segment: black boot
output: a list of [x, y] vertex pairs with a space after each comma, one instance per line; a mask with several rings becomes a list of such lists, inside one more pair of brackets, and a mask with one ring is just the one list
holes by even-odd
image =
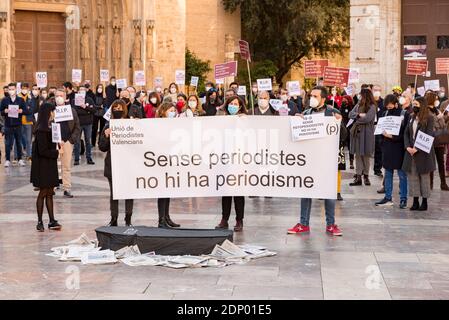
[[364, 180], [365, 186], [371, 186], [371, 181], [370, 183], [369, 177], [368, 175], [364, 175]]
[[338, 192], [337, 197], [338, 202], [339, 201], [343, 201], [344, 200], [340, 192], [339, 194]]
[[159, 220], [158, 228], [170, 229], [171, 228], [167, 221], [165, 217], [161, 218]]
[[126, 227], [133, 227], [131, 220], [132, 222], [132, 214], [126, 214], [125, 219], [125, 223]]
[[423, 201], [419, 209], [419, 211], [427, 211], [428, 209], [428, 203], [427, 198], [423, 198]]
[[219, 225], [216, 226], [215, 229], [220, 230], [225, 230], [229, 229], [229, 225], [227, 220], [226, 219], [222, 219]]
[[415, 197], [413, 203], [412, 207], [409, 209], [412, 211], [418, 211], [420, 207], [419, 200], [419, 198], [417, 197]]
[[111, 220], [108, 226], [109, 227], [117, 227], [118, 225], [118, 214], [116, 214], [112, 213], [111, 216]]
[[446, 182], [446, 179], [444, 169], [441, 173], [441, 171], [439, 172], [441, 183], [441, 190], [444, 191], [449, 191], [449, 187]]
[[172, 221], [169, 214], [166, 214], [165, 219], [168, 225], [173, 228], [177, 228], [181, 227], [181, 225], [176, 223]]
[[362, 179], [360, 175], [356, 175], [353, 183], [350, 183], [350, 186], [362, 186]]

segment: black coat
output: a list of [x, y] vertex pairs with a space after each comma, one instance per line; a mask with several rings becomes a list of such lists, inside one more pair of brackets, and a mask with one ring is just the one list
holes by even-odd
[[[404, 135], [406, 127], [409, 121], [409, 115], [405, 112], [403, 116], [404, 117], [400, 131], [399, 136], [395, 136], [391, 139], [384, 137], [382, 142], [383, 168], [390, 170], [398, 170], [402, 169], [404, 158], [404, 152], [405, 148], [404, 143]], [[402, 115], [402, 110], [397, 108], [392, 110], [389, 110], [382, 115], [382, 117], [392, 116], [401, 117]]]
[[36, 131], [35, 140], [33, 144], [32, 155], [31, 177], [30, 182], [37, 188], [53, 188], [59, 186], [59, 179], [57, 161], [59, 154], [58, 150], [56, 148], [56, 144], [52, 142], [52, 136], [51, 131]]
[[106, 153], [104, 168], [104, 176], [109, 179], [112, 179], [111, 155], [110, 150], [110, 138], [105, 137], [105, 131], [109, 128], [109, 124], [107, 124], [104, 128], [100, 136], [99, 145], [99, 150]]
[[106, 100], [104, 104], [104, 108], [107, 109], [111, 106], [114, 101], [118, 99], [117, 94], [117, 88], [116, 86], [108, 85], [105, 90], [106, 90]]
[[86, 95], [85, 101], [86, 107], [84, 110], [81, 106], [76, 106], [73, 104], [72, 106], [76, 111], [78, 115], [80, 126], [91, 125], [93, 124], [93, 116], [95, 112], [95, 103], [90, 97]]

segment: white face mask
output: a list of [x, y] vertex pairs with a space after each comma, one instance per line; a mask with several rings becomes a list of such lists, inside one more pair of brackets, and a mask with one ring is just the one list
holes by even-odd
[[281, 95], [281, 100], [284, 102], [288, 101], [288, 97], [289, 99], [288, 95]]
[[269, 106], [269, 101], [266, 99], [259, 99], [258, 102], [259, 108], [262, 110], [267, 110]]
[[59, 96], [58, 98], [57, 96], [55, 100], [57, 105], [60, 106], [64, 105], [65, 101], [65, 100], [64, 98]]
[[380, 98], [381, 96], [381, 92], [379, 91], [375, 91], [374, 94], [375, 99], [376, 98]]
[[111, 81], [111, 84], [112, 86], [116, 86], [116, 82], [115, 81]]
[[436, 100], [434, 105], [436, 105], [434, 106], [438, 108], [440, 105], [440, 101], [438, 100]]
[[171, 88], [170, 90], [171, 94], [176, 94], [177, 92], [176, 88]]
[[136, 98], [136, 93], [131, 93], [130, 96], [133, 100], [134, 99]]
[[399, 104], [404, 105], [406, 104], [406, 98], [405, 97], [401, 97], [399, 100]]
[[318, 108], [320, 103], [318, 99], [314, 97], [311, 97], [310, 102], [310, 104], [311, 108], [315, 109]]
[[10, 90], [8, 91], [9, 95], [9, 96], [13, 97], [16, 96], [16, 91], [14, 90]]
[[207, 87], [205, 89], [207, 93], [211, 88], [212, 87]]
[[39, 91], [37, 90], [33, 90], [32, 93], [34, 97], [35, 95], [35, 97], [39, 95]]
[[155, 105], [157, 102], [157, 98], [152, 98], [151, 97], [150, 102]]
[[188, 104], [191, 109], [196, 109], [197, 105], [197, 102], [195, 101], [189, 101]]
[[48, 95], [49, 94], [42, 94], [42, 97], [43, 99], [47, 99]]

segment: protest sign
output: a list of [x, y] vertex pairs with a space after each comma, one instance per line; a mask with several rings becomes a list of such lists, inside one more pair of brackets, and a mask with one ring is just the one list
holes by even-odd
[[279, 111], [283, 106], [283, 101], [278, 99], [271, 99], [269, 102], [271, 106], [272, 106], [274, 110]]
[[237, 74], [237, 61], [231, 61], [231, 62], [220, 64], [215, 65], [214, 71], [215, 79], [224, 79], [228, 77], [235, 77]]
[[[336, 199], [339, 134], [339, 123], [332, 117], [325, 117], [326, 136], [320, 139], [297, 142], [292, 142], [290, 117], [275, 117], [254, 116], [248, 117], [175, 118], [171, 119], [115, 120], [111, 120], [111, 146], [114, 199], [138, 199], [235, 196], [261, 196]], [[161, 131], [169, 134], [160, 135]]]
[[375, 135], [383, 135], [384, 132], [391, 135], [395, 136], [399, 136], [402, 123], [403, 119], [403, 117], [391, 116], [387, 116], [389, 117], [383, 117], [378, 119], [378, 121], [377, 126], [375, 131]]
[[145, 86], [146, 84], [145, 72], [142, 70], [138, 70], [134, 72], [134, 84], [137, 86]]
[[247, 94], [247, 90], [246, 86], [239, 86], [238, 90], [237, 95], [241, 96], [245, 96], [245, 98]]
[[75, 83], [81, 83], [82, 79], [82, 70], [78, 69], [72, 69], [72, 82]]
[[110, 80], [109, 71], [110, 70], [100, 70], [100, 82], [108, 82]]
[[417, 76], [426, 76], [426, 74], [428, 70], [428, 61], [426, 60], [407, 60], [406, 74], [408, 75]]
[[291, 117], [291, 125], [292, 139], [296, 142], [305, 140], [318, 139], [325, 137], [327, 135], [326, 130], [326, 123], [324, 113], [320, 114], [312, 115], [301, 117]]
[[425, 96], [426, 89], [424, 88], [426, 87], [419, 87], [417, 90], [418, 94], [423, 97]]
[[190, 85], [193, 87], [198, 87], [199, 79], [199, 77], [193, 76], [192, 75]]
[[301, 94], [301, 89], [300, 82], [298, 81], [291, 81], [287, 82], [287, 89], [289, 93], [290, 96], [300, 96]]
[[64, 106], [57, 106], [55, 110], [55, 122], [58, 123], [62, 122], [69, 121], [73, 120], [73, 115], [72, 108], [70, 105], [66, 105]]
[[251, 62], [251, 56], [249, 44], [248, 42], [243, 40], [239, 40], [239, 45], [241, 58], [250, 62]]
[[117, 88], [120, 89], [126, 89], [127, 87], [127, 79], [118, 79], [116, 80]]
[[436, 58], [436, 74], [439, 75], [448, 75], [449, 73], [449, 58]]
[[359, 83], [360, 81], [360, 69], [358, 68], [350, 68], [349, 79], [349, 84]]
[[8, 108], [8, 116], [9, 118], [13, 118], [17, 119], [19, 116], [19, 105], [9, 105]]
[[349, 77], [350, 69], [346, 68], [329, 67], [325, 67], [324, 76], [324, 86], [337, 87], [347, 87], [349, 84]]
[[86, 96], [85, 94], [77, 93], [79, 94], [75, 94], [75, 106], [81, 106], [85, 104], [85, 100]]
[[269, 77], [268, 79], [258, 79], [257, 82], [259, 92], [262, 91], [271, 91], [272, 89], [272, 81]]
[[48, 77], [47, 72], [36, 72], [36, 83], [39, 89], [40, 88], [46, 88], [48, 85]]
[[424, 80], [425, 87], [425, 91], [431, 90], [434, 91], [438, 92], [440, 89], [440, 81], [438, 80], [426, 80], [425, 82]]
[[429, 154], [431, 153], [432, 148], [435, 138], [422, 132], [423, 131], [418, 131], [418, 133], [415, 142], [415, 148]]
[[225, 79], [217, 79], [215, 80], [217, 85], [223, 85], [225, 83]]
[[176, 70], [175, 75], [175, 83], [178, 85], [185, 85], [185, 70]]
[[324, 70], [329, 64], [329, 60], [306, 60], [304, 63], [305, 78], [319, 78], [324, 76]]
[[109, 122], [112, 114], [112, 110], [110, 107], [103, 117], [107, 122]]
[[163, 86], [163, 78], [161, 77], [156, 77], [154, 80], [154, 88], [162, 88]]
[[62, 142], [61, 128], [60, 123], [52, 123], [52, 142], [54, 143], [58, 143]]

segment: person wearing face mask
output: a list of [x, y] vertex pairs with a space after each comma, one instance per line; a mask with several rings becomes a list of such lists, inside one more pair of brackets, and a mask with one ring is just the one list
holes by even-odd
[[24, 141], [25, 142], [24, 146], [26, 150], [26, 154], [29, 160], [31, 160], [32, 152], [32, 138], [33, 132], [32, 134], [33, 125], [35, 122], [35, 114], [38, 113], [42, 100], [40, 96], [40, 91], [36, 84], [34, 84], [31, 92], [27, 101], [26, 102], [28, 116], [27, 114], [22, 120], [22, 124], [23, 124], [22, 128]]
[[210, 89], [206, 97], [206, 102], [203, 108], [206, 112], [206, 116], [213, 116], [217, 115], [217, 111], [221, 108], [222, 103], [218, 97], [218, 91], [215, 89]]
[[177, 95], [176, 104], [176, 106], [178, 114], [181, 114], [185, 108], [187, 104], [187, 96], [181, 93]]
[[145, 112], [146, 118], [152, 119], [156, 117], [156, 113], [161, 103], [160, 98], [157, 92], [151, 92], [150, 94], [149, 92], [149, 97], [148, 102], [145, 106]]
[[446, 91], [445, 87], [440, 87], [440, 90], [438, 94], [439, 99], [441, 103], [442, 103], [448, 100], [448, 97], [446, 95]]
[[43, 89], [41, 91], [40, 97], [41, 95], [41, 104], [42, 104], [46, 102], [47, 102], [48, 98], [49, 98], [48, 91], [49, 90]]
[[[111, 227], [118, 227], [119, 207], [119, 201], [113, 199], [113, 182], [112, 177], [111, 154], [111, 144], [110, 139], [112, 131], [108, 122], [104, 128], [100, 136], [99, 145], [99, 150], [107, 154], [104, 161], [104, 175], [108, 180], [110, 191], [110, 204], [111, 220], [108, 226]], [[111, 121], [119, 119], [127, 119], [127, 104], [121, 100], [115, 100], [111, 106]], [[134, 200], [128, 199], [125, 202], [125, 225], [128, 227], [132, 227], [132, 219], [134, 204]]]
[[375, 139], [374, 134], [375, 128], [374, 123], [377, 110], [377, 106], [372, 91], [368, 89], [362, 89], [361, 94], [362, 98], [358, 104], [350, 113], [350, 119], [354, 119], [354, 124], [351, 130], [351, 148], [350, 152], [356, 156], [356, 176], [354, 182], [349, 185], [352, 186], [362, 186], [362, 176], [367, 187], [371, 185], [369, 178], [370, 159], [374, 152], [375, 144]]
[[394, 136], [385, 132], [383, 133], [382, 152], [383, 156], [382, 163], [385, 170], [385, 179], [384, 183], [385, 187], [385, 195], [384, 199], [376, 203], [376, 206], [393, 206], [393, 201], [392, 195], [393, 191], [393, 179], [394, 171], [397, 171], [399, 178], [400, 200], [400, 209], [407, 209], [408, 186], [407, 175], [402, 169], [404, 158], [404, 152], [405, 148], [404, 143], [404, 135], [405, 129], [409, 121], [409, 114], [399, 106], [399, 102], [396, 96], [390, 93], [385, 99], [385, 105], [387, 110], [384, 115], [386, 117], [401, 117], [402, 121], [401, 128], [398, 136]]
[[[434, 148], [435, 156], [437, 161], [440, 178], [441, 185], [441, 190], [445, 191], [449, 191], [449, 187], [446, 182], [445, 165], [444, 159], [447, 146], [440, 138], [439, 136], [445, 133], [447, 134], [446, 125], [446, 121], [447, 117], [444, 116], [444, 111], [440, 111], [440, 102], [436, 93], [432, 92], [428, 92], [425, 96], [426, 101], [431, 115], [434, 119], [434, 130], [436, 138], [434, 144]], [[434, 182], [434, 172], [432, 172], [430, 176], [430, 180], [431, 190], [433, 190]]]
[[59, 186], [59, 180], [57, 162], [58, 157], [63, 153], [62, 146], [52, 142], [51, 124], [54, 120], [55, 105], [46, 103], [40, 108], [38, 115], [38, 119], [35, 132], [35, 140], [33, 144], [32, 163], [30, 181], [35, 188], [39, 189], [39, 193], [37, 198], [36, 205], [38, 220], [36, 228], [38, 232], [44, 232], [43, 216], [44, 202], [46, 206], [49, 217], [48, 229], [53, 230], [61, 230], [62, 227], [55, 218], [54, 213], [53, 198], [55, 194], [53, 189]]
[[66, 104], [69, 105], [69, 104], [73, 106], [74, 105], [75, 97], [75, 91], [71, 82], [65, 82], [63, 85], [66, 95]]
[[118, 88], [117, 87], [116, 83], [116, 79], [115, 77], [111, 77], [109, 84], [106, 88], [105, 91], [106, 97], [104, 106], [105, 112], [107, 111], [112, 104], [119, 96]]
[[71, 105], [66, 103], [66, 94], [64, 89], [60, 89], [55, 92], [55, 102], [57, 107], [65, 106], [66, 105], [71, 107], [72, 109], [73, 120], [68, 121], [60, 122], [61, 128], [61, 134], [62, 140], [61, 145], [63, 152], [61, 153], [62, 175], [64, 197], [69, 198], [73, 198], [73, 195], [71, 191], [72, 186], [71, 179], [72, 157], [74, 146], [80, 139], [81, 131], [80, 123], [77, 111]]
[[89, 82], [85, 82], [83, 86], [86, 90], [86, 96], [87, 96], [93, 100], [94, 102], [95, 100], [96, 92], [94, 93], [91, 88], [91, 86]]
[[94, 112], [92, 130], [92, 147], [95, 148], [97, 143], [97, 138], [102, 132], [106, 122], [104, 118], [105, 112], [105, 98], [103, 84], [97, 85], [94, 100]]
[[178, 94], [180, 93], [178, 85], [175, 83], [171, 83], [169, 86], [169, 91], [168, 96], [171, 97], [172, 101], [177, 101]]
[[[380, 135], [375, 136], [375, 142], [374, 165], [374, 175], [379, 177], [383, 177], [382, 168], [382, 147], [383, 137]], [[377, 126], [377, 121], [385, 115], [386, 110], [384, 106], [384, 101], [382, 97], [382, 90], [380, 86], [376, 85], [373, 88], [373, 93], [374, 99], [376, 103], [377, 109], [377, 113], [375, 123]]]
[[294, 116], [297, 114], [302, 113], [302, 101], [301, 103], [301, 107], [296, 103], [294, 102], [293, 98], [290, 98], [288, 90], [284, 88], [282, 88], [280, 92], [280, 100], [282, 100], [284, 107], [284, 109], [288, 110], [288, 115], [290, 116]]
[[139, 91], [136, 96], [136, 98], [129, 108], [128, 115], [130, 119], [141, 119], [145, 118], [145, 108], [144, 106], [146, 98], [146, 92], [144, 91]]
[[126, 105], [127, 109], [127, 116], [129, 116], [129, 111], [131, 107], [131, 105], [130, 94], [128, 90], [122, 90], [120, 93], [120, 100], [124, 101]]
[[254, 115], [263, 116], [269, 116], [278, 115], [277, 111], [276, 111], [271, 107], [269, 102], [270, 100], [270, 96], [268, 92], [266, 91], [260, 91], [257, 100], [258, 102], [255, 108]]
[[399, 103], [402, 109], [408, 113], [408, 115], [412, 114], [413, 113], [413, 109], [412, 102], [413, 99], [410, 93], [404, 92], [399, 98]]
[[204, 110], [203, 110], [198, 97], [195, 95], [190, 95], [188, 99], [186, 107], [185, 107], [180, 115], [180, 117], [190, 118], [204, 116], [205, 114]]
[[[325, 87], [319, 86], [311, 91], [310, 108], [303, 113], [300, 117], [303, 117], [307, 115], [319, 114], [323, 114], [327, 117], [334, 117], [338, 120], [342, 120], [339, 110], [325, 104], [328, 95], [328, 91]], [[300, 222], [292, 228], [287, 231], [288, 234], [310, 234], [310, 220], [312, 205], [312, 199], [301, 199], [301, 209]], [[326, 228], [326, 233], [332, 236], [342, 236], [343, 234], [340, 228], [335, 222], [335, 212], [336, 200], [332, 199], [326, 199], [325, 202]]]
[[95, 109], [95, 103], [87, 93], [87, 87], [81, 87], [79, 93], [80, 94], [85, 94], [85, 100], [83, 104], [79, 106], [75, 104], [75, 100], [72, 106], [78, 114], [81, 132], [79, 137], [74, 147], [75, 160], [74, 165], [77, 166], [80, 164], [81, 146], [81, 135], [84, 135], [84, 139], [86, 159], [88, 165], [96, 165], [92, 158], [92, 133], [93, 121]]
[[30, 104], [29, 104], [31, 96], [30, 95], [30, 88], [28, 83], [23, 83], [21, 89], [20, 93], [18, 93], [18, 97], [22, 98], [25, 102], [27, 109], [27, 115], [21, 115], [22, 123], [22, 145], [23, 151], [21, 149], [22, 155], [25, 159], [30, 160], [31, 156], [31, 150], [32, 130], [34, 114], [30, 108]]
[[[5, 138], [5, 148], [6, 160], [4, 165], [7, 169], [11, 164], [10, 158], [11, 150], [15, 141], [15, 155], [20, 167], [26, 165], [22, 158], [22, 115], [28, 115], [26, 104], [24, 100], [21, 97], [17, 96], [17, 88], [15, 83], [10, 83], [8, 86], [8, 96], [2, 99], [0, 110], [1, 115], [5, 118], [4, 130]], [[10, 106], [18, 106], [18, 116], [9, 114], [9, 110]]]
[[[240, 197], [222, 197], [222, 218], [220, 223], [216, 227], [216, 229], [229, 229], [229, 221], [231, 213], [232, 207], [232, 202], [234, 201], [236, 216], [236, 223], [234, 228], [234, 232], [243, 232], [243, 225], [245, 206], [245, 197]], [[244, 101], [239, 97], [235, 95], [227, 100], [224, 106], [224, 110], [227, 116], [243, 116], [247, 115], [247, 110]]]
[[[425, 98], [420, 97], [413, 101], [413, 111], [404, 133], [404, 142], [406, 150], [402, 170], [408, 173], [410, 193], [409, 194], [413, 199], [413, 206], [409, 209], [412, 211], [428, 211], [428, 199], [431, 193], [430, 184], [430, 173], [435, 171], [435, 158], [432, 149], [430, 154], [415, 148], [415, 141], [419, 131], [432, 136], [434, 131], [434, 118], [429, 109]], [[423, 200], [420, 206], [419, 200], [421, 196]]]

